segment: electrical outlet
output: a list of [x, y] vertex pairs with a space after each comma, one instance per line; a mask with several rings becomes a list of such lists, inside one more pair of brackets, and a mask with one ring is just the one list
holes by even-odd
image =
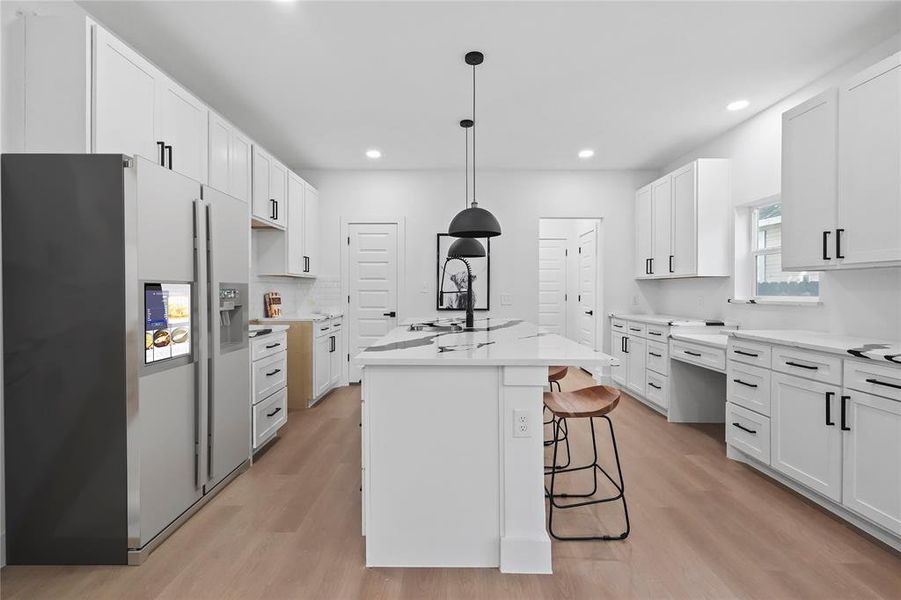
[[512, 296], [511, 294], [507, 294], [506, 293], [500, 295], [500, 301], [502, 306], [511, 306], [512, 304]]
[[529, 412], [525, 410], [513, 410], [513, 424], [514, 428], [513, 433], [513, 437], [517, 437], [524, 438], [531, 437], [531, 426]]

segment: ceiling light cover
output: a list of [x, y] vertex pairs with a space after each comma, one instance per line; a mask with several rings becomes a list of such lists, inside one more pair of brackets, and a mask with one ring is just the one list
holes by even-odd
[[448, 249], [448, 258], [480, 258], [486, 256], [486, 250], [479, 240], [474, 238], [458, 238], [452, 243]]
[[749, 106], [749, 101], [743, 99], [732, 102], [727, 105], [727, 110], [732, 111], [736, 111], [744, 109]]
[[590, 149], [584, 149], [580, 151], [579, 150], [578, 157], [584, 159], [590, 158], [594, 156], [594, 150]]
[[371, 159], [376, 159], [381, 158], [382, 154], [380, 150], [376, 149], [370, 149], [366, 151], [366, 156]]

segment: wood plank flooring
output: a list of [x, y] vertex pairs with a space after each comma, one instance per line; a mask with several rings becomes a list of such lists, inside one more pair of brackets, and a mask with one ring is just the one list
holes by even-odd
[[[726, 459], [722, 425], [676, 426], [629, 397], [612, 414], [622, 459], [633, 534], [625, 542], [555, 543], [553, 576], [503, 575], [492, 569], [364, 569], [364, 542], [360, 535], [359, 448], [359, 387], [339, 388], [313, 410], [292, 412], [280, 439], [243, 474], [158, 549], [142, 567], [6, 567], [0, 573], [1, 598], [269, 598], [407, 598], [411, 599], [588, 598], [901, 598], [901, 556], [871, 540], [794, 493], [738, 463]], [[612, 503], [581, 514], [560, 513], [561, 532], [621, 526], [621, 509]], [[571, 427], [576, 461], [589, 460], [590, 447], [584, 427]], [[572, 371], [563, 381], [564, 390], [592, 384], [587, 374]]]

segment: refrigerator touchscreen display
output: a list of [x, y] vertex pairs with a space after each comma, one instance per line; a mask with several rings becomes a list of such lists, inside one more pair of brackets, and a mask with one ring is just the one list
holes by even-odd
[[149, 283], [144, 285], [145, 307], [145, 363], [149, 364], [191, 354], [191, 284], [163, 283]]

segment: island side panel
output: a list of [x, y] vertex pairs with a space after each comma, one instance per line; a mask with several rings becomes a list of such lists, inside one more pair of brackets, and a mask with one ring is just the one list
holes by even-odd
[[372, 567], [498, 567], [500, 563], [500, 440], [501, 368], [490, 366], [368, 366], [364, 370], [365, 417], [364, 421], [366, 565]]

